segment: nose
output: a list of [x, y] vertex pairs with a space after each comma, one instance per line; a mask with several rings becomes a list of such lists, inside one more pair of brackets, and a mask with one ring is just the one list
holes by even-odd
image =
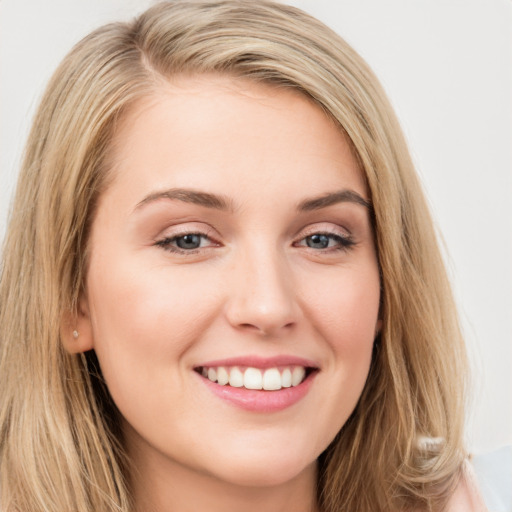
[[301, 309], [298, 302], [292, 276], [284, 257], [264, 251], [259, 251], [237, 261], [234, 271], [231, 275], [229, 283], [228, 298], [226, 305], [226, 316], [229, 323], [235, 328], [254, 332], [261, 335], [272, 336], [279, 336], [290, 330], [299, 322], [301, 315]]

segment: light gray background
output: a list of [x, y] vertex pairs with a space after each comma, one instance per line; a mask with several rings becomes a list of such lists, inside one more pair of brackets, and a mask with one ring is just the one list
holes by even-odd
[[[331, 26], [359, 51], [380, 77], [399, 115], [446, 247], [446, 258], [456, 293], [474, 368], [475, 386], [473, 413], [468, 420], [470, 445], [475, 452], [488, 451], [505, 444], [512, 444], [512, 50], [512, 4], [510, 0], [299, 0], [290, 2], [306, 10]], [[21, 152], [33, 112], [45, 84], [56, 65], [75, 42], [92, 29], [108, 21], [130, 18], [154, 2], [146, 0], [0, 0], [0, 240], [4, 234], [9, 202], [14, 187]]]

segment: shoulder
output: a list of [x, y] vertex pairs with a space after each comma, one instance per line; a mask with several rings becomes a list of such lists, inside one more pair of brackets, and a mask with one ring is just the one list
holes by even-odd
[[459, 483], [446, 508], [446, 512], [486, 512], [488, 511], [480, 494], [472, 466], [468, 462], [464, 466], [462, 475]]

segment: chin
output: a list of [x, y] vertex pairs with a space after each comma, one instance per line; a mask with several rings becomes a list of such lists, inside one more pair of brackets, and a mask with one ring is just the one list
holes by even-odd
[[226, 459], [223, 464], [223, 468], [219, 471], [219, 466], [212, 475], [234, 485], [246, 487], [269, 487], [282, 485], [297, 478], [305, 473], [316, 472], [317, 463], [316, 459], [306, 461], [293, 457], [281, 457], [275, 452], [270, 456], [249, 460], [242, 456]]

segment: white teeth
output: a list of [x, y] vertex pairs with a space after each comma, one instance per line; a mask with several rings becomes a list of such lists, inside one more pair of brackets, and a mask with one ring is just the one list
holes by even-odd
[[292, 374], [290, 369], [286, 368], [283, 372], [281, 376], [281, 386], [285, 388], [291, 387], [292, 383]]
[[209, 368], [208, 371], [208, 379], [213, 382], [216, 382], [217, 378], [217, 373], [215, 369], [213, 368]]
[[243, 387], [244, 385], [244, 377], [242, 373], [237, 367], [233, 367], [230, 372], [229, 377], [229, 385], [233, 387]]
[[217, 370], [217, 380], [218, 384], [222, 385], [226, 385], [229, 381], [229, 375], [227, 371], [224, 367], [219, 367]]
[[298, 366], [293, 369], [292, 376], [292, 386], [296, 386], [301, 383], [305, 376], [305, 368], [300, 366]]
[[247, 389], [273, 391], [291, 387], [299, 385], [304, 379], [306, 375], [306, 370], [303, 366], [287, 367], [280, 371], [277, 367], [270, 368], [263, 370], [257, 368], [251, 367], [246, 368], [244, 372], [238, 367], [230, 367], [201, 367], [201, 374], [212, 382], [216, 382], [220, 385], [224, 386], [228, 384], [233, 387], [244, 387]]
[[261, 371], [255, 368], [247, 368], [244, 373], [244, 387], [248, 389], [260, 390], [263, 386], [262, 380], [262, 375]]
[[282, 385], [282, 380], [280, 372], [277, 368], [272, 368], [266, 370], [263, 375], [263, 389], [268, 390], [277, 390], [281, 389]]

